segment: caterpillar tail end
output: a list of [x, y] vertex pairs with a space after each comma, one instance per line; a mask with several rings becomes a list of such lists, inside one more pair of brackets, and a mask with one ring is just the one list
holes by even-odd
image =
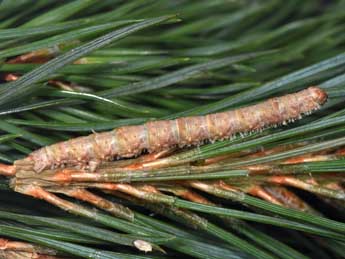
[[328, 97], [327, 92], [322, 89], [316, 86], [310, 86], [308, 89], [308, 90], [313, 97], [314, 101], [315, 101], [319, 104], [322, 105], [327, 101]]

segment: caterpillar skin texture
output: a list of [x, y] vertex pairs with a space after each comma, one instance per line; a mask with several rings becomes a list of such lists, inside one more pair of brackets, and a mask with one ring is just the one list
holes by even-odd
[[251, 106], [229, 111], [200, 116], [184, 117], [173, 120], [150, 121], [142, 125], [120, 127], [109, 132], [95, 133], [88, 136], [80, 137], [44, 147], [33, 152], [26, 158], [15, 162], [15, 165], [31, 165], [36, 172], [40, 172], [45, 169], [51, 169], [66, 166], [87, 166], [92, 172], [100, 162], [121, 158], [131, 157], [139, 154], [143, 151], [155, 152], [175, 146], [197, 145], [207, 140], [213, 141], [228, 138], [236, 134], [258, 130], [300, 118], [304, 114], [309, 114], [320, 107], [327, 99], [327, 95], [322, 89], [315, 87], [310, 87], [299, 92], [271, 99]]

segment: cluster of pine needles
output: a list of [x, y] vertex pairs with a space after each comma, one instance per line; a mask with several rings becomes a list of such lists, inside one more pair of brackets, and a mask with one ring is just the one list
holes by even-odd
[[[2, 0], [0, 4], [0, 162], [10, 164], [40, 147], [78, 136], [108, 130], [125, 125], [140, 124], [152, 119], [173, 119], [181, 116], [200, 115], [237, 108], [303, 89], [310, 85], [317, 85], [328, 93], [329, 99], [319, 111], [296, 122], [196, 147], [176, 148], [161, 153], [110, 162], [104, 169], [110, 182], [108, 188], [98, 188], [97, 182], [73, 188], [45, 183], [54, 196], [54, 205], [14, 192], [8, 178], [0, 177], [0, 258], [78, 258], [165, 259], [172, 258], [233, 259], [248, 258], [273, 259], [344, 258], [345, 244], [345, 190], [344, 183], [345, 159], [345, 0], [316, 1], [282, 0], [197, 0], [158, 1], [148, 0], [77, 0], [69, 1], [47, 0]], [[43, 176], [39, 175], [28, 184], [37, 184]]]

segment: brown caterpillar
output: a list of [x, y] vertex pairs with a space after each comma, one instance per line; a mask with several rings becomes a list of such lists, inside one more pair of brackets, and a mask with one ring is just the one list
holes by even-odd
[[196, 145], [208, 140], [212, 141], [229, 138], [237, 133], [248, 132], [258, 130], [274, 125], [281, 124], [298, 119], [304, 114], [309, 114], [320, 107], [327, 100], [327, 95], [322, 89], [315, 87], [310, 87], [299, 92], [271, 99], [251, 106], [229, 111], [200, 116], [184, 117], [173, 120], [150, 121], [142, 125], [120, 127], [109, 132], [97, 133], [44, 147], [33, 152], [26, 158], [15, 162], [14, 166], [32, 166], [37, 173], [45, 169], [52, 169], [57, 167], [68, 166], [87, 165], [91, 172], [103, 161], [109, 161], [115, 158], [123, 158], [135, 156], [146, 150], [150, 152], [155, 152], [172, 147], [177, 145], [181, 147], [189, 145]]

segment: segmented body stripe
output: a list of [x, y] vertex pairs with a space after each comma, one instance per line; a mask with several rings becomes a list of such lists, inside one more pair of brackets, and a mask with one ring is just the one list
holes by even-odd
[[131, 157], [139, 154], [144, 150], [154, 152], [169, 148], [177, 145], [182, 146], [199, 144], [206, 140], [213, 141], [231, 137], [237, 133], [242, 133], [255, 130], [259, 130], [266, 127], [283, 123], [300, 118], [304, 114], [309, 114], [320, 107], [327, 100], [327, 94], [319, 88], [315, 87], [309, 87], [309, 88], [296, 93], [270, 99], [261, 103], [231, 111], [216, 113], [203, 116], [196, 116], [180, 118], [173, 120], [150, 121], [142, 125], [120, 127], [110, 132], [96, 133], [85, 137], [81, 137], [42, 148], [32, 153], [25, 159], [16, 161], [15, 165], [32, 163], [35, 171], [39, 172], [45, 169], [61, 166], [65, 164], [71, 166], [92, 164], [97, 166], [97, 163], [123, 157]]

